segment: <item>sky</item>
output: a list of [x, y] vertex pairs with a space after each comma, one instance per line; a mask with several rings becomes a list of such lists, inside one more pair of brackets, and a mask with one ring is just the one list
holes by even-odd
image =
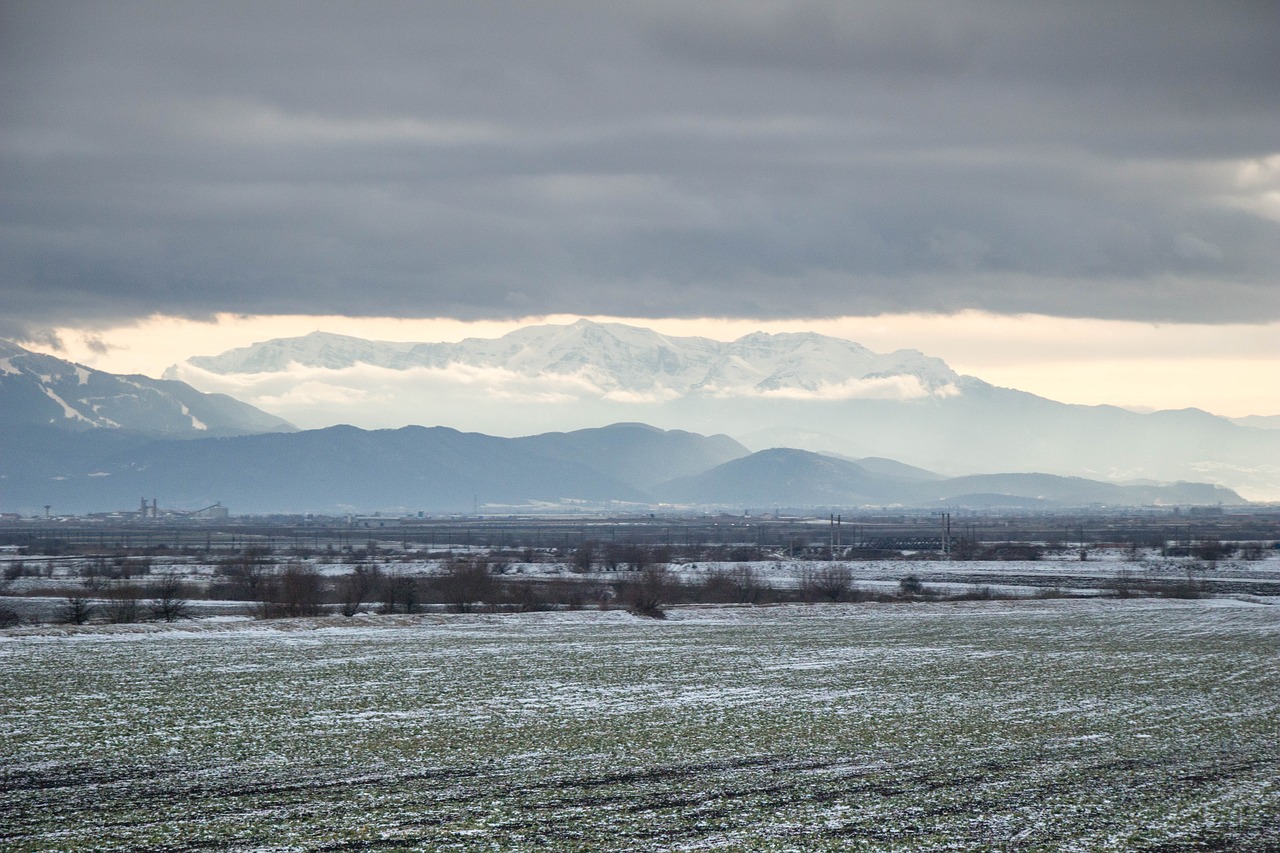
[[793, 2], [325, 2], [99, 3], [5, 0], [0, 18], [0, 334], [101, 367], [157, 374], [178, 359], [319, 328], [399, 340], [457, 340], [547, 318], [600, 317], [726, 340], [748, 331], [808, 329], [850, 337], [878, 350], [914, 347], [985, 379], [1070, 402], [1205, 409], [1232, 416], [1280, 411], [1280, 7], [1274, 2], [998, 2], [994, 0]]

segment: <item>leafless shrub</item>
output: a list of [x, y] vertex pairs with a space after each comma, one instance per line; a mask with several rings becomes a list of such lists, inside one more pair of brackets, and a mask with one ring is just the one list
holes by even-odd
[[401, 612], [412, 613], [417, 611], [421, 603], [421, 586], [418, 577], [401, 572], [384, 574], [380, 585], [382, 606], [382, 612], [389, 613]]
[[585, 573], [591, 571], [595, 557], [595, 550], [593, 541], [583, 541], [574, 552], [572, 558], [572, 567], [576, 572]]
[[772, 592], [772, 588], [754, 567], [740, 563], [729, 569], [717, 568], [708, 571], [699, 585], [692, 591], [696, 600], [711, 603], [725, 603], [758, 604], [765, 600]]
[[487, 563], [482, 559], [456, 560], [447, 567], [444, 574], [439, 578], [439, 588], [446, 602], [458, 612], [471, 612], [479, 604], [492, 602], [495, 596], [496, 588]]
[[1213, 562], [1230, 557], [1235, 553], [1235, 547], [1229, 543], [1223, 542], [1214, 538], [1208, 538], [1200, 541], [1191, 548], [1191, 555], [1199, 560]]
[[751, 604], [758, 604], [768, 599], [773, 591], [772, 587], [759, 571], [747, 564], [738, 564], [729, 572], [734, 588], [737, 602]]
[[376, 564], [370, 563], [355, 566], [350, 574], [342, 578], [339, 583], [339, 592], [341, 599], [341, 611], [344, 616], [353, 617], [365, 602], [371, 598], [381, 581], [381, 574]]
[[666, 565], [655, 564], [646, 567], [636, 578], [626, 584], [624, 590], [624, 598], [630, 611], [635, 614], [654, 618], [665, 618], [665, 613], [662, 608], [670, 599], [674, 584]]
[[696, 588], [697, 599], [702, 602], [711, 603], [727, 603], [736, 601], [736, 591], [729, 572], [721, 568], [716, 568], [707, 572]]
[[807, 569], [802, 573], [801, 582], [802, 593], [807, 601], [822, 600], [837, 602], [846, 596], [852, 586], [852, 572], [848, 565], [841, 563], [833, 563], [816, 570]]
[[68, 624], [83, 625], [90, 621], [95, 608], [94, 602], [90, 598], [76, 594], [67, 595], [59, 616], [61, 621]]
[[973, 586], [961, 592], [948, 596], [948, 600], [953, 601], [990, 601], [998, 598], [1007, 599], [1017, 598], [1017, 596], [1010, 594], [998, 594], [989, 586], [984, 585], [982, 586]]
[[109, 575], [109, 571], [105, 557], [98, 556], [80, 566], [79, 573], [85, 588], [95, 590], [100, 589]]
[[170, 572], [162, 576], [159, 582], [153, 585], [150, 590], [151, 599], [149, 604], [152, 615], [155, 619], [169, 623], [190, 617], [190, 604], [185, 594], [185, 590], [175, 573]]
[[899, 591], [900, 595], [906, 598], [912, 598], [925, 595], [926, 589], [920, 578], [917, 575], [911, 574], [900, 579], [899, 586]]
[[141, 621], [142, 613], [140, 602], [140, 590], [136, 586], [129, 584], [121, 584], [112, 587], [106, 592], [104, 610], [107, 621], [114, 624], [125, 624]]
[[540, 584], [525, 581], [511, 583], [508, 587], [508, 596], [511, 606], [521, 612], [533, 612], [550, 610], [554, 608], [546, 593], [549, 591]]
[[1201, 578], [1197, 578], [1195, 568], [1190, 568], [1183, 579], [1171, 580], [1153, 584], [1152, 592], [1160, 597], [1180, 599], [1196, 599], [1204, 597], [1208, 594], [1208, 584]]
[[1124, 598], [1132, 597], [1135, 593], [1135, 583], [1132, 574], [1129, 569], [1121, 567], [1116, 573], [1110, 585], [1110, 589], [1117, 597]]
[[268, 589], [271, 585], [270, 564], [267, 549], [250, 547], [246, 549], [240, 554], [224, 562], [216, 571], [230, 580], [234, 594], [239, 600], [259, 602], [267, 606]]
[[272, 616], [297, 617], [318, 615], [321, 611], [321, 587], [319, 573], [311, 566], [300, 563], [290, 563], [270, 583], [269, 607], [267, 609]]

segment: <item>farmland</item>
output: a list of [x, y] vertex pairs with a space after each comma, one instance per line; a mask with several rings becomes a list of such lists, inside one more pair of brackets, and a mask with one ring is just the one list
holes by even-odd
[[385, 616], [17, 630], [0, 639], [0, 844], [9, 849], [710, 849], [1277, 849], [1280, 839], [1280, 610], [1242, 600], [1059, 599], [949, 603], [675, 608], [661, 621], [617, 611]]

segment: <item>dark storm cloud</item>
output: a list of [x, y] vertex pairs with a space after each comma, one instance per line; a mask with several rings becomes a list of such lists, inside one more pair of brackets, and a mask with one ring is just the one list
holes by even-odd
[[1280, 232], [1274, 198], [1280, 176], [1280, 16], [1274, 3], [895, 3], [649, 3], [618, 12], [604, 4], [6, 3], [0, 12], [0, 160], [2, 165], [0, 333], [67, 323], [107, 322], [153, 312], [339, 313], [480, 318], [556, 312], [642, 316], [797, 316], [964, 309], [1164, 320], [1280, 319]]

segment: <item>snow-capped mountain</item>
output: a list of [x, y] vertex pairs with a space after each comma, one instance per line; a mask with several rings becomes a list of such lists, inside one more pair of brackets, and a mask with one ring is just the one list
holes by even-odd
[[224, 395], [202, 393], [184, 382], [110, 374], [44, 354], [31, 352], [11, 342], [0, 340], [0, 426], [52, 426], [75, 430], [98, 429], [120, 429], [167, 436], [223, 436], [294, 429], [288, 422]]
[[[323, 332], [259, 343], [215, 356], [190, 358], [184, 365], [220, 375], [282, 373], [298, 367], [337, 370], [365, 365], [395, 370], [467, 368], [500, 370], [528, 377], [572, 379], [580, 395], [621, 399], [670, 399], [690, 395], [721, 397], [752, 396], [836, 399], [857, 397], [906, 398], [956, 394], [959, 377], [943, 362], [910, 349], [879, 355], [856, 343], [813, 333], [785, 334], [754, 333], [728, 343], [700, 337], [678, 337], [628, 325], [581, 320], [571, 324], [526, 327], [496, 339], [471, 338], [455, 343], [405, 343], [374, 341]], [[165, 376], [182, 376], [182, 366], [173, 366]]]
[[1280, 431], [1244, 426], [1195, 410], [1137, 413], [1113, 407], [1068, 405], [958, 374], [942, 361], [909, 349], [881, 355], [853, 342], [815, 334], [750, 334], [730, 342], [666, 335], [644, 328], [584, 321], [566, 325], [531, 326], [494, 339], [468, 339], [455, 343], [387, 343], [323, 333], [266, 342], [173, 365], [165, 375], [246, 400], [309, 429], [349, 422], [364, 428], [441, 425], [507, 437], [640, 421], [660, 428], [732, 435], [754, 451], [783, 446], [855, 457], [885, 457], [952, 476], [988, 471], [1039, 472], [1120, 482], [1139, 480], [1208, 482], [1235, 488], [1250, 499], [1280, 499]]

